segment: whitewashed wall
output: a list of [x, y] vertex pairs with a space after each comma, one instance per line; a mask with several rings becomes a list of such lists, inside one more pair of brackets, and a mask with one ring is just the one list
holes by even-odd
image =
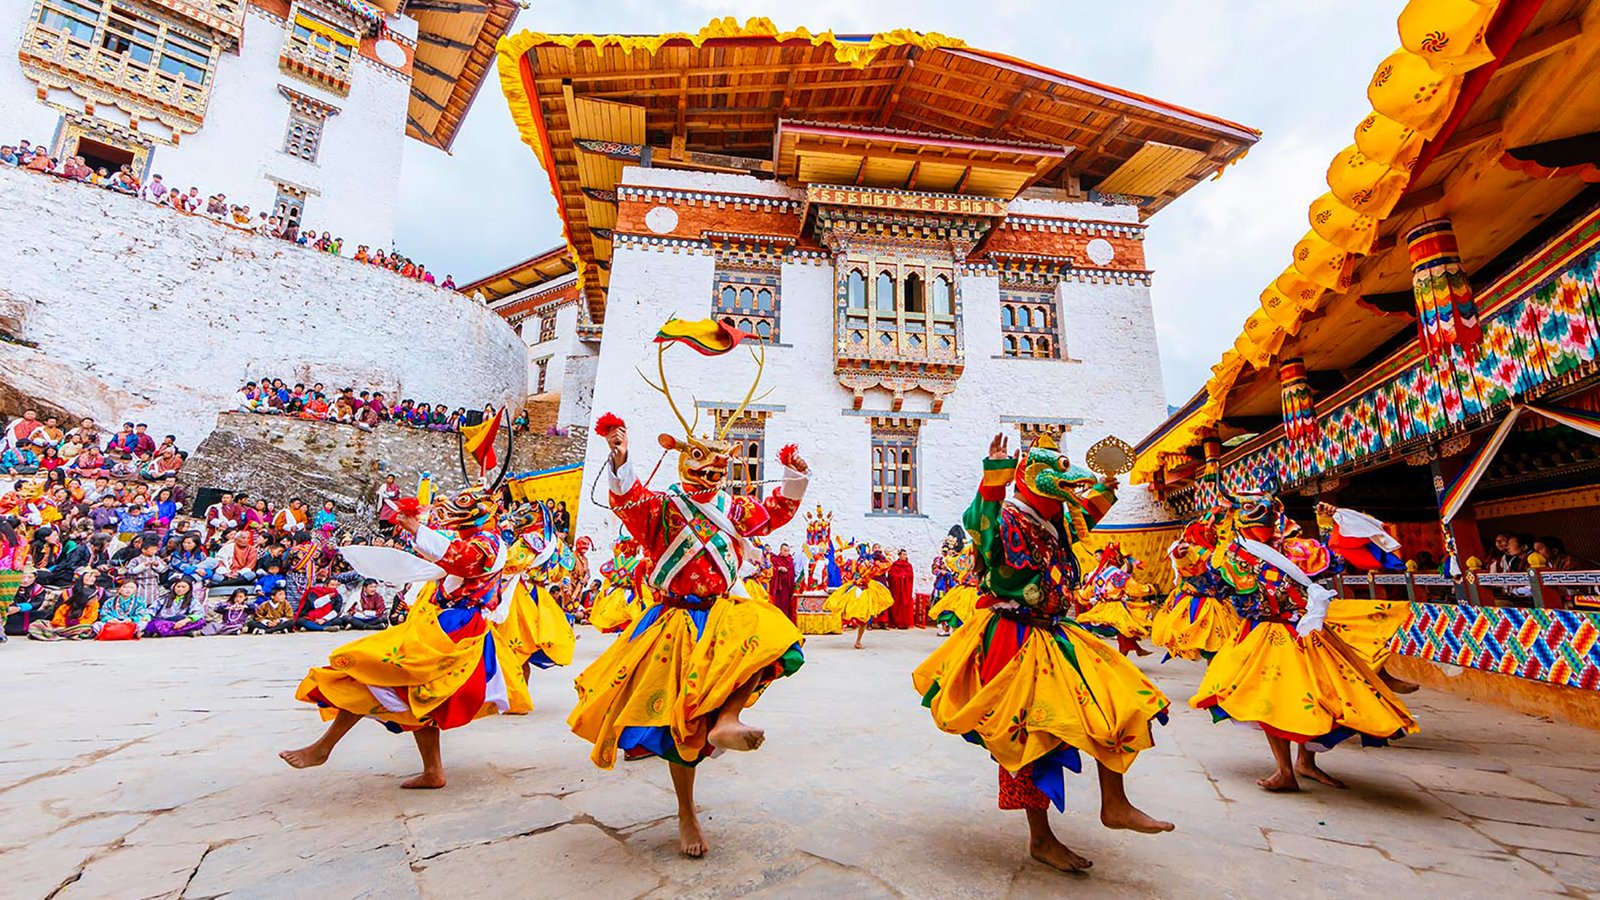
[[[818, 502], [833, 511], [835, 534], [908, 550], [926, 588], [933, 550], [973, 498], [989, 440], [999, 430], [1016, 440], [1017, 427], [1006, 419], [1081, 419], [1064, 438], [1063, 447], [1079, 462], [1089, 444], [1111, 433], [1133, 442], [1162, 421], [1165, 414], [1148, 286], [1063, 282], [1058, 292], [1069, 360], [1000, 359], [998, 278], [966, 275], [961, 279], [966, 371], [938, 417], [925, 420], [921, 429], [921, 516], [909, 517], [870, 514], [870, 419], [850, 410], [851, 394], [839, 386], [833, 372], [833, 272], [832, 265], [800, 262], [782, 267], [782, 346], [767, 348], [765, 386], [776, 389], [761, 404], [777, 408], [767, 422], [768, 475], [777, 477], [776, 452], [784, 443], [797, 443], [814, 470], [806, 507]], [[651, 337], [669, 315], [708, 316], [715, 263], [711, 254], [619, 246], [613, 264], [603, 343], [597, 368], [593, 415], [614, 411], [629, 421], [636, 466], [648, 473], [660, 454], [653, 437], [660, 431], [681, 431], [662, 398], [644, 385], [634, 367], [653, 371]], [[668, 353], [668, 369], [680, 407], [688, 410], [692, 396], [702, 402], [738, 402], [756, 371], [747, 352], [707, 359], [682, 349]], [[624, 183], [781, 196], [785, 188], [746, 177], [630, 168]], [[598, 541], [615, 534], [615, 522], [605, 515], [586, 517], [584, 530]], [[591, 436], [586, 457], [586, 480], [604, 466], [604, 441]], [[907, 394], [903, 412], [928, 413], [929, 396], [921, 392]], [[865, 411], [888, 411], [888, 392], [868, 392]], [[787, 526], [777, 539], [799, 545], [804, 523]], [[668, 459], [654, 486], [664, 487], [674, 470], [675, 459]], [[1096, 205], [1082, 210], [1085, 218], [1105, 218], [1109, 208]], [[1063, 214], [1033, 205], [1028, 214]]]
[[[358, 56], [353, 64], [350, 94], [343, 98], [280, 72], [278, 60], [285, 28], [282, 20], [251, 6], [244, 17], [244, 35], [238, 53], [223, 52], [217, 65], [204, 125], [196, 132], [182, 137], [177, 146], [156, 143], [151, 156], [151, 174], [161, 174], [169, 187], [199, 187], [202, 197], [224, 192], [230, 204], [248, 204], [254, 214], [271, 208], [278, 179], [308, 188], [303, 225], [344, 237], [348, 255], [361, 243], [388, 251], [393, 243], [410, 81], [405, 75]], [[37, 100], [36, 85], [24, 77], [16, 58], [23, 30], [32, 9], [31, 0], [0, 0], [0, 35], [4, 35], [4, 54], [0, 56], [0, 144], [24, 139], [49, 145], [54, 139], [61, 114]], [[313, 164], [281, 152], [291, 107], [277, 89], [280, 84], [341, 109], [326, 121], [317, 161]], [[414, 31], [414, 23], [404, 18], [392, 22], [397, 31]]]
[[0, 322], [21, 321], [19, 337], [38, 344], [37, 351], [0, 341], [0, 378], [26, 385], [26, 392], [106, 420], [136, 418], [192, 447], [213, 427], [218, 412], [243, 381], [265, 374], [311, 383], [373, 389], [471, 409], [487, 402], [517, 404], [526, 396], [526, 347], [502, 318], [470, 298], [365, 266], [82, 185], [61, 182], [6, 167], [0, 174], [0, 232], [47, 237], [0, 243]]

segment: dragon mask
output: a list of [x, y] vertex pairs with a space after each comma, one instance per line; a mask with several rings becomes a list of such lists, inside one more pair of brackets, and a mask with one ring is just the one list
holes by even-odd
[[1019, 492], [1059, 502], [1077, 498], [1078, 492], [1093, 485], [1098, 478], [1088, 470], [1072, 465], [1065, 454], [1061, 452], [1054, 438], [1047, 434], [1037, 438], [1022, 455], [1015, 476], [1015, 486]]

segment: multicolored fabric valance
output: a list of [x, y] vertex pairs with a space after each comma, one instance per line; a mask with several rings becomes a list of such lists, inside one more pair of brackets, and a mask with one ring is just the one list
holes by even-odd
[[1449, 348], [1458, 349], [1469, 361], [1476, 359], [1482, 336], [1482, 329], [1470, 282], [1462, 264], [1456, 238], [1450, 220], [1441, 218], [1422, 223], [1407, 234], [1407, 241], [1413, 272], [1413, 287], [1418, 313], [1419, 336], [1423, 349], [1430, 357], [1441, 358]]
[[1280, 378], [1284, 432], [1286, 440], [1299, 445], [1310, 445], [1316, 441], [1318, 434], [1313, 396], [1307, 380], [1306, 369], [1303, 359], [1291, 358], [1280, 362]]

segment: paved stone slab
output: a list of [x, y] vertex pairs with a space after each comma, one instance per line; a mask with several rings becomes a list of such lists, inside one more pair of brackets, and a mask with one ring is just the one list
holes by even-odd
[[[275, 758], [276, 750], [304, 744], [323, 728], [314, 711], [290, 699], [300, 673], [345, 638], [338, 634], [142, 643], [136, 648], [17, 642], [0, 649], [0, 683], [40, 684], [34, 704], [0, 708], [0, 762], [21, 778], [0, 783], [0, 872], [6, 896], [41, 897], [72, 881], [62, 896], [169, 895], [187, 877], [186, 897], [411, 897], [544, 896], [703, 898], [821, 896], [929, 898], [1277, 897], [1520, 896], [1600, 894], [1593, 815], [1600, 779], [1591, 734], [1426, 691], [1409, 696], [1426, 731], [1387, 750], [1340, 748], [1320, 761], [1353, 786], [1346, 792], [1309, 784], [1301, 795], [1270, 795], [1253, 784], [1271, 763], [1259, 731], [1219, 724], [1182, 705], [1202, 671], [1190, 663], [1138, 663], [1176, 702], [1171, 720], [1127, 777], [1133, 800], [1180, 827], [1174, 835], [1144, 836], [1104, 830], [1096, 818], [1099, 796], [1092, 771], [1068, 779], [1066, 812], [1050, 816], [1061, 839], [1097, 863], [1088, 876], [1063, 876], [1028, 859], [1024, 817], [995, 809], [995, 768], [983, 751], [933, 728], [906, 674], [938, 643], [932, 633], [874, 634], [866, 652], [850, 651], [847, 638], [813, 638], [805, 669], [771, 689], [748, 717], [769, 731], [761, 753], [725, 755], [700, 767], [696, 793], [712, 855], [698, 862], [679, 856], [668, 767], [652, 760], [598, 772], [563, 722], [573, 702], [570, 670], [535, 673], [532, 715], [486, 719], [444, 737], [450, 787], [433, 793], [397, 789], [418, 768], [413, 742], [366, 723], [354, 729], [327, 766], [292, 772]], [[576, 665], [592, 658], [610, 642], [585, 631]]]
[[552, 900], [569, 897], [598, 898], [621, 898], [639, 896], [659, 886], [663, 880], [645, 862], [596, 826], [577, 823], [532, 836], [511, 838], [495, 844], [474, 846], [448, 853], [427, 862], [417, 877], [423, 898], [463, 898], [497, 896], [535, 896]]

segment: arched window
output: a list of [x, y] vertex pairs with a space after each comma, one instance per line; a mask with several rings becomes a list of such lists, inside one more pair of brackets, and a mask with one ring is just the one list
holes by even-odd
[[1043, 337], [1039, 337], [1036, 344], [1037, 350], [1037, 355], [1048, 358], [1051, 354], [1050, 345], [1050, 339]]
[[1017, 349], [1016, 339], [1010, 336], [1006, 336], [1003, 340], [1004, 355], [1016, 355]]
[[903, 286], [904, 300], [903, 309], [909, 313], [921, 313], [925, 311], [924, 296], [924, 286], [922, 277], [917, 272], [911, 272], [906, 278]]
[[721, 300], [725, 310], [732, 309], [736, 304], [736, 289], [730, 286], [725, 286], [721, 292]]
[[859, 269], [852, 269], [847, 277], [846, 296], [848, 307], [854, 309], [866, 309], [866, 283], [863, 275]]
[[932, 287], [932, 310], [935, 315], [953, 315], [953, 294], [950, 280], [943, 275], [939, 275], [934, 280]]
[[743, 311], [748, 311], [752, 309], [754, 304], [754, 293], [751, 288], [746, 287], [739, 290], [739, 308]]
[[885, 271], [877, 275], [875, 293], [875, 303], [877, 311], [881, 313], [893, 313], [895, 309], [895, 279], [891, 274]]
[[1017, 327], [1027, 329], [1032, 327], [1031, 313], [1027, 306], [1017, 307]]
[[1015, 312], [1013, 307], [1005, 305], [1002, 309], [1002, 328], [1011, 328], [1015, 326]]
[[756, 293], [756, 310], [760, 312], [770, 312], [772, 309], [772, 293], [769, 289], [763, 288]]
[[1025, 336], [1020, 338], [1018, 350], [1019, 354], [1023, 356], [1031, 356], [1033, 352], [1032, 342], [1029, 337]]
[[763, 319], [757, 325], [757, 335], [763, 339], [770, 339], [772, 330], [771, 324], [770, 320]]

